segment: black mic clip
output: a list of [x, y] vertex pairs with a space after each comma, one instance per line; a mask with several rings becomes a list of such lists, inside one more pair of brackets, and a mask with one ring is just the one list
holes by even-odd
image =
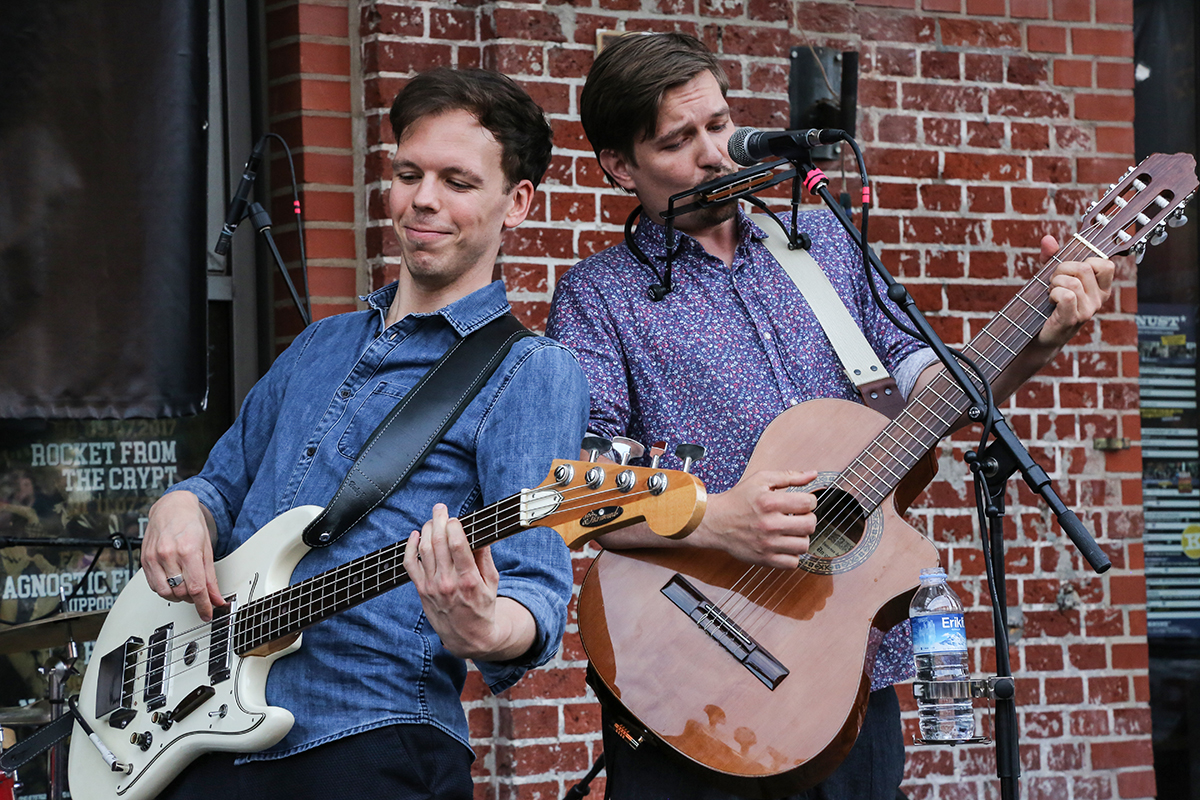
[[226, 255], [229, 250], [232, 237], [240, 222], [250, 214], [250, 196], [266, 147], [268, 136], [263, 136], [256, 144], [244, 167], [242, 177], [228, 207], [226, 217], [214, 249], [216, 255]]
[[670, 287], [665, 286], [661, 283], [654, 283], [647, 288], [647, 297], [653, 302], [657, 302], [663, 300], [670, 291]]

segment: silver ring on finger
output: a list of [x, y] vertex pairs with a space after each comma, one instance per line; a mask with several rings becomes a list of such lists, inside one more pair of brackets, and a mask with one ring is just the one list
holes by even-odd
[[180, 586], [183, 582], [183, 576], [184, 575], [180, 574], [175, 576], [167, 577], [166, 581], [169, 587], [174, 588]]

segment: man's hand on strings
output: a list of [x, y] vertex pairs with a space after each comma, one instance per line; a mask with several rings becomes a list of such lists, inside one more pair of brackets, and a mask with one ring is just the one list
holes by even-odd
[[[1040, 331], [1037, 341], [1042, 347], [1057, 349], [1066, 344], [1109, 301], [1115, 269], [1113, 261], [1090, 255], [1082, 261], [1065, 261], [1059, 264], [1050, 280], [1049, 297], [1055, 304], [1054, 310]], [[1052, 236], [1046, 236], [1040, 241], [1043, 261], [1050, 259], [1060, 250], [1058, 244]]]
[[432, 517], [419, 532], [414, 530], [405, 546], [404, 567], [418, 591], [424, 612], [448, 651], [459, 657], [487, 660], [507, 660], [522, 655], [533, 643], [536, 625], [530, 612], [511, 598], [498, 596], [499, 574], [491, 556], [490, 546], [473, 551], [460, 521], [449, 516], [446, 505], [439, 503], [433, 507]]
[[709, 496], [705, 515], [700, 527], [682, 542], [695, 546], [720, 549], [742, 561], [756, 565], [788, 569], [796, 569], [801, 555], [808, 551], [810, 539], [816, 528], [816, 496], [810, 492], [797, 490], [809, 483], [817, 476], [817, 472], [779, 471], [761, 471], [745, 477], [728, 491]]

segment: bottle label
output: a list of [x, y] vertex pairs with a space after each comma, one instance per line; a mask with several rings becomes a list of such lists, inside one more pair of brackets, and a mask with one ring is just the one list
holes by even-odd
[[911, 619], [914, 652], [921, 654], [956, 652], [966, 651], [966, 641], [964, 620], [960, 613], [920, 616]]

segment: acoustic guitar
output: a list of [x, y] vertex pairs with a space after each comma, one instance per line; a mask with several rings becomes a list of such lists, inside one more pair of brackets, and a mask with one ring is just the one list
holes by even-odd
[[[936, 546], [902, 519], [894, 501], [897, 485], [948, 431], [969, 405], [965, 393], [943, 372], [912, 398], [894, 421], [854, 402], [818, 399], [789, 408], [765, 429], [743, 474], [782, 469], [819, 469], [819, 478], [803, 491], [818, 490], [817, 530], [796, 571], [749, 566], [717, 551], [654, 548], [603, 552], [586, 573], [579, 601], [579, 629], [603, 700], [617, 702], [656, 744], [706, 772], [715, 784], [748, 797], [775, 797], [804, 790], [824, 779], [843, 759], [857, 737], [864, 715], [877, 636], [904, 618], [921, 569], [939, 564]], [[1039, 332], [1052, 310], [1048, 282], [1059, 261], [1137, 251], [1166, 234], [1166, 223], [1183, 224], [1183, 207], [1197, 188], [1194, 158], [1182, 154], [1151, 156], [1123, 176], [1084, 216], [1082, 228], [965, 348], [991, 382]]]

